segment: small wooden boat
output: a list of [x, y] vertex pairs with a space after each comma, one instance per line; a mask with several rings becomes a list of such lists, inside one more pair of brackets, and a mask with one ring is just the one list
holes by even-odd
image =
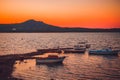
[[[36, 63], [40, 64], [44, 64], [55, 63], [62, 63], [63, 61], [66, 57], [67, 56], [61, 56], [55, 54], [55, 53], [51, 53], [53, 54], [50, 54], [46, 57], [37, 57], [36, 59]], [[63, 52], [62, 53], [63, 55]]]
[[90, 49], [89, 54], [98, 55], [118, 55], [119, 50], [114, 50], [107, 48], [108, 49], [95, 50], [91, 50]]

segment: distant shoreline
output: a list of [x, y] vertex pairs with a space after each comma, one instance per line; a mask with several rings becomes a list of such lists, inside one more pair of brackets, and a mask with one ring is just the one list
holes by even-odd
[[70, 28], [64, 27], [64, 28], [57, 26], [56, 26], [42, 22], [37, 21], [33, 20], [29, 20], [18, 24], [0, 24], [0, 33], [5, 33], [3, 32], [8, 33], [61, 33], [65, 32], [63, 33], [70, 32], [120, 32], [120, 28], [115, 28], [107, 29], [103, 28], [105, 29], [99, 28], [86, 28], [78, 27], [80, 28], [76, 27]]

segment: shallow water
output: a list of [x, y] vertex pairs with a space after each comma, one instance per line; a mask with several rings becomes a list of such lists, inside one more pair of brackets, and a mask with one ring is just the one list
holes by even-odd
[[[63, 64], [43, 65], [36, 65], [36, 63], [34, 59], [32, 60], [26, 60], [22, 62], [18, 61], [17, 60], [15, 65], [14, 63], [14, 71], [12, 72], [12, 76], [18, 78], [20, 78], [26, 80], [48, 80], [52, 79], [57, 80], [119, 80], [120, 78], [120, 56], [101, 56], [89, 55], [87, 51], [85, 54], [74, 53], [66, 54], [65, 55], [69, 56], [64, 60]], [[72, 47], [76, 44], [81, 41], [86, 41], [91, 44], [92, 44], [91, 49], [103, 48], [105, 46], [110, 46], [115, 48], [116, 49], [120, 49], [120, 33], [0, 33], [0, 55], [13, 54], [21, 54], [34, 51], [37, 49], [46, 48], [53, 48], [58, 46], [63, 47]]]

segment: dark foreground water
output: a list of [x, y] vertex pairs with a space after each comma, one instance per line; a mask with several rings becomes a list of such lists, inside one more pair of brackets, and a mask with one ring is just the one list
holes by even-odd
[[120, 57], [112, 56], [90, 56], [86, 53], [87, 54], [65, 54], [70, 57], [68, 57], [64, 60], [63, 64], [44, 65], [36, 65], [35, 60], [27, 60], [23, 62], [20, 63], [18, 60], [14, 66], [15, 70], [12, 75], [15, 77], [20, 78], [27, 80], [48, 80], [52, 79], [59, 80], [119, 80], [120, 78]]
[[[26, 60], [22, 62], [18, 61], [13, 65], [14, 71], [12, 72], [12, 76], [18, 78], [26, 80], [48, 80], [52, 79], [57, 80], [119, 80], [120, 78], [120, 56], [99, 56], [89, 55], [86, 51], [86, 53], [76, 53], [64, 54], [68, 56], [64, 61], [63, 64], [43, 65], [36, 65], [35, 60]], [[71, 47], [81, 41], [86, 41], [91, 44], [92, 44], [91, 49], [95, 49], [102, 48], [106, 46], [110, 46], [114, 48], [115, 49], [120, 49], [120, 33], [0, 33], [0, 55], [13, 54], [21, 54], [34, 51], [37, 49], [46, 48], [53, 48], [58, 46], [63, 47]]]

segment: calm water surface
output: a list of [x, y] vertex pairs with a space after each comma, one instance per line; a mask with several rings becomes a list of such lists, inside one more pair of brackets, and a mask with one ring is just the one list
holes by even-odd
[[[14, 64], [14, 70], [12, 74], [12, 76], [26, 80], [48, 80], [52, 79], [59, 80], [119, 80], [120, 78], [120, 56], [96, 56], [88, 55], [87, 51], [85, 54], [81, 54], [77, 53], [75, 54], [69, 53], [71, 54], [64, 54], [68, 56], [64, 61], [63, 64], [45, 65], [36, 65], [35, 60], [25, 60], [24, 62], [16, 61], [16, 64]], [[58, 46], [63, 47], [72, 47], [76, 44], [81, 41], [86, 41], [91, 44], [92, 44], [91, 49], [95, 49], [102, 48], [105, 46], [111, 46], [116, 49], [120, 49], [120, 33], [0, 33], [0, 55], [15, 54], [21, 54], [34, 51], [37, 49], [48, 48], [53, 48]]]

